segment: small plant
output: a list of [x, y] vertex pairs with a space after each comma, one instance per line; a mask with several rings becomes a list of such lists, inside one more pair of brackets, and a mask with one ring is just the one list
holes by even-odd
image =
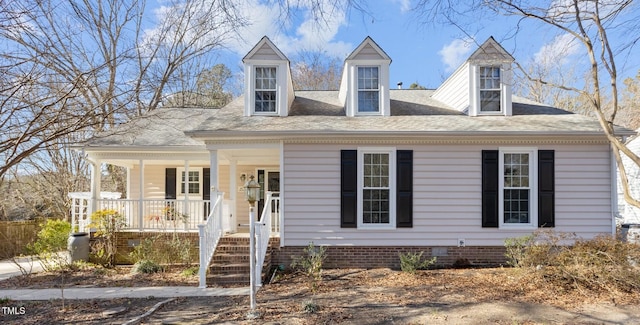
[[116, 211], [108, 209], [109, 210], [100, 210], [92, 213], [90, 227], [96, 229], [96, 236], [100, 237], [104, 245], [96, 252], [97, 257], [100, 259], [104, 266], [111, 267], [115, 265], [115, 260], [117, 249], [116, 245], [117, 239], [117, 233], [123, 230], [126, 226], [126, 218]]
[[507, 259], [506, 264], [515, 267], [519, 267], [523, 266], [527, 252], [533, 241], [534, 235], [529, 235], [521, 237], [513, 238], [509, 238], [505, 239], [505, 248], [506, 250], [505, 255]]
[[416, 271], [420, 269], [425, 269], [432, 265], [436, 262], [437, 258], [433, 257], [427, 260], [422, 260], [423, 251], [415, 253], [407, 252], [403, 254], [399, 254], [400, 262], [400, 266], [402, 271], [410, 274], [415, 274]]
[[195, 267], [190, 267], [182, 271], [181, 274], [184, 277], [190, 277], [198, 275], [199, 269], [199, 267], [193, 266]]
[[7, 303], [11, 302], [11, 299], [7, 297], [2, 297], [4, 298], [0, 298], [0, 305], [9, 304]]
[[170, 239], [167, 235], [159, 235], [143, 239], [139, 244], [135, 246], [133, 251], [129, 255], [133, 260], [135, 262], [146, 260], [152, 261], [158, 264], [171, 264], [169, 265], [178, 264], [187, 266], [191, 265], [191, 260], [193, 248], [193, 243], [188, 239], [181, 238], [177, 233], [173, 233]]
[[52, 219], [47, 219], [44, 224], [41, 225], [41, 229], [37, 234], [37, 239], [34, 243], [27, 246], [27, 250], [31, 254], [37, 255], [43, 262], [42, 265], [45, 270], [48, 271], [58, 267], [65, 267], [68, 263], [65, 255], [60, 252], [67, 250], [67, 243], [71, 228], [70, 223], [64, 220]]
[[308, 283], [311, 291], [315, 293], [322, 280], [322, 267], [324, 260], [326, 257], [326, 247], [322, 246], [316, 247], [311, 241], [308, 246], [303, 250], [304, 254], [303, 256], [293, 257], [293, 261], [291, 265], [292, 268], [302, 270], [307, 276], [309, 281]]
[[142, 261], [137, 262], [134, 266], [132, 270], [133, 273], [138, 273], [149, 274], [161, 272], [164, 270], [161, 266], [154, 262], [146, 260], [142, 260]]
[[308, 313], [310, 314], [315, 313], [320, 309], [319, 305], [317, 304], [312, 300], [307, 300], [309, 301], [305, 301], [302, 305], [302, 308], [303, 312]]

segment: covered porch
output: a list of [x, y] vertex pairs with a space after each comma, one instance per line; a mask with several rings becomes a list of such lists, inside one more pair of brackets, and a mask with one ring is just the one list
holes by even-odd
[[[224, 233], [236, 233], [249, 232], [249, 205], [245, 200], [244, 185], [253, 176], [260, 186], [260, 195], [256, 205], [256, 219], [264, 215], [271, 220], [271, 236], [279, 236], [281, 223], [280, 202], [281, 149], [279, 144], [254, 146], [207, 146], [208, 151], [190, 152], [172, 150], [148, 152], [116, 151], [87, 151], [87, 159], [92, 163], [91, 192], [78, 192], [69, 194], [72, 203], [71, 222], [76, 231], [88, 231], [92, 212], [106, 209], [115, 210], [126, 219], [126, 231], [165, 231], [198, 232], [198, 225], [203, 224], [212, 216], [218, 217], [220, 226]], [[105, 163], [126, 168], [126, 193], [101, 192], [100, 180]]]

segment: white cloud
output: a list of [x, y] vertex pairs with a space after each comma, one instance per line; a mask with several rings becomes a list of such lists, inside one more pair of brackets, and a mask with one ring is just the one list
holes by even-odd
[[302, 50], [315, 51], [321, 50], [331, 56], [343, 58], [353, 50], [353, 45], [339, 41], [333, 41], [340, 27], [346, 25], [345, 12], [337, 8], [330, 12], [325, 12], [321, 22], [316, 21], [311, 13], [310, 5], [303, 1], [299, 3], [300, 7], [294, 8], [304, 15], [301, 21], [286, 22], [287, 29], [283, 32], [282, 18], [280, 8], [261, 4], [259, 0], [247, 0], [240, 6], [242, 13], [250, 24], [237, 31], [241, 36], [226, 45], [242, 57], [265, 35], [269, 37], [280, 50], [290, 57]]
[[580, 48], [579, 44], [571, 34], [564, 34], [555, 37], [552, 41], [544, 45], [534, 54], [533, 59], [536, 64], [542, 67], [559, 66], [569, 63], [571, 57], [579, 52]]
[[394, 3], [399, 4], [401, 12], [403, 13], [407, 12], [411, 10], [411, 0], [391, 0], [393, 4]]
[[442, 62], [445, 64], [445, 72], [451, 72], [458, 68], [468, 57], [470, 53], [471, 49], [470, 43], [472, 44], [470, 40], [455, 39], [451, 42], [443, 47], [438, 53], [441, 57]]

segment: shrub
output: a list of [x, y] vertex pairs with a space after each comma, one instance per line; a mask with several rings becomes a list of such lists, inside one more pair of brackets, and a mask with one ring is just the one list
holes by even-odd
[[546, 230], [535, 232], [530, 240], [510, 240], [511, 247], [521, 247], [517, 254], [518, 260], [512, 264], [529, 271], [534, 275], [552, 283], [558, 287], [581, 292], [615, 291], [628, 292], [640, 289], [640, 268], [636, 266], [640, 258], [640, 251], [637, 245], [620, 241], [612, 236], [599, 236], [589, 240], [580, 239], [573, 234], [565, 234]]
[[308, 246], [303, 250], [304, 254], [303, 256], [293, 257], [293, 261], [291, 265], [292, 268], [301, 270], [308, 276], [308, 285], [314, 294], [322, 280], [322, 267], [324, 260], [326, 257], [326, 247], [322, 246], [316, 247], [311, 241]]
[[402, 271], [412, 274], [415, 274], [416, 270], [425, 269], [434, 264], [435, 264], [437, 258], [433, 257], [427, 260], [422, 260], [423, 251], [416, 253], [407, 252], [403, 254], [399, 254], [400, 262], [400, 266]]
[[152, 261], [158, 264], [179, 264], [187, 266], [191, 264], [191, 257], [193, 249], [193, 243], [188, 239], [181, 238], [178, 234], [174, 233], [168, 241], [167, 236], [159, 235], [143, 239], [139, 245], [135, 246], [133, 250], [129, 255], [135, 262], [146, 260]]
[[115, 260], [117, 249], [116, 245], [117, 239], [117, 233], [123, 230], [126, 226], [126, 220], [121, 214], [114, 210], [107, 209], [94, 212], [91, 216], [91, 223], [89, 227], [97, 229], [95, 235], [100, 238], [103, 244], [96, 252], [96, 255], [102, 264], [107, 267], [111, 267], [115, 265]]
[[139, 273], [148, 274], [157, 273], [163, 271], [163, 269], [161, 266], [154, 262], [146, 260], [142, 260], [142, 261], [137, 262], [134, 266], [132, 270], [133, 273]]
[[69, 235], [71, 231], [71, 224], [64, 220], [52, 219], [48, 219], [41, 225], [41, 229], [37, 234], [37, 238], [35, 242], [27, 246], [27, 250], [31, 254], [37, 255], [45, 263], [42, 263], [44, 270], [50, 270], [56, 267], [69, 265], [65, 256], [59, 253], [65, 250], [66, 252]]
[[181, 275], [185, 277], [191, 277], [199, 274], [199, 267], [195, 266], [194, 267], [190, 267], [186, 269], [181, 272]]

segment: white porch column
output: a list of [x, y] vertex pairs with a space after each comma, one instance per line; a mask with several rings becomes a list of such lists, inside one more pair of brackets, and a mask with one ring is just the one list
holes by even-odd
[[230, 159], [230, 170], [229, 174], [230, 180], [229, 199], [232, 201], [229, 211], [232, 217], [224, 216], [230, 219], [229, 221], [230, 231], [235, 233], [237, 231], [237, 227], [236, 216], [237, 218], [236, 209], [237, 185], [237, 159]]
[[91, 166], [91, 200], [89, 210], [89, 215], [87, 219], [90, 219], [90, 215], [97, 211], [98, 201], [101, 196], [101, 162], [98, 160], [93, 160], [89, 159]]
[[216, 190], [214, 191], [219, 191], [219, 185], [218, 178], [219, 173], [218, 154], [217, 150], [210, 150], [210, 186]]
[[[189, 187], [189, 160], [185, 160], [184, 163], [184, 205], [182, 210], [183, 216], [189, 216], [190, 211], [189, 210], [189, 198], [190, 194]], [[185, 230], [189, 229], [188, 228], [187, 222], [184, 223]], [[178, 194], [182, 191], [179, 187], [177, 190]], [[178, 175], [176, 176], [180, 179], [183, 175]]]
[[138, 218], [139, 230], [142, 231], [144, 227], [144, 171], [144, 162], [143, 160], [139, 160], [140, 171], [139, 174], [139, 195], [138, 214]]

